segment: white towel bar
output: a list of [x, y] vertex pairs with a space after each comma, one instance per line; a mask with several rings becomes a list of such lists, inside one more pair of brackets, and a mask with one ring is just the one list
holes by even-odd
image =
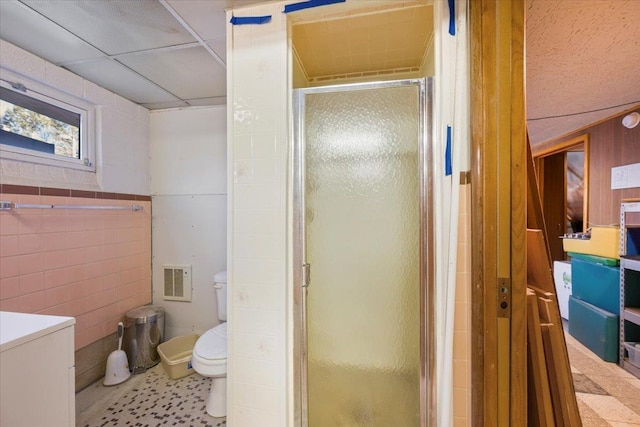
[[32, 204], [14, 203], [6, 201], [0, 201], [0, 210], [23, 209], [76, 209], [99, 210], [124, 210], [139, 211], [144, 209], [143, 206], [137, 205], [123, 205], [119, 206], [115, 205], [60, 205], [38, 204]]

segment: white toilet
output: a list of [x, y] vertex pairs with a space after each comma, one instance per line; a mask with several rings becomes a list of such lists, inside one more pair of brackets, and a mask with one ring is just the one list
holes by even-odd
[[218, 313], [218, 317], [223, 323], [205, 332], [196, 342], [192, 355], [192, 367], [196, 372], [205, 377], [211, 377], [211, 387], [206, 406], [207, 413], [214, 417], [226, 417], [226, 411], [227, 336], [227, 297], [227, 272], [224, 271], [215, 275], [214, 280], [214, 285], [216, 292]]

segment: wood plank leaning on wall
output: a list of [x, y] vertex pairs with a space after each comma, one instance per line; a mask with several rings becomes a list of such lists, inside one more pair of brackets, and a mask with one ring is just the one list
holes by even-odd
[[[472, 317], [472, 418], [477, 426], [527, 425], [526, 342], [526, 157], [524, 85], [524, 0], [479, 0], [469, 2], [471, 35], [472, 194]], [[505, 285], [509, 289], [507, 310], [500, 310], [498, 303], [498, 290]]]

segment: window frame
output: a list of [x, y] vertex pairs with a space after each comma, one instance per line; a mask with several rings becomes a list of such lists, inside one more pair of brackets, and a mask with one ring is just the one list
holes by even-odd
[[95, 160], [96, 152], [96, 141], [95, 134], [97, 109], [95, 105], [48, 85], [42, 83], [0, 67], [0, 84], [3, 88], [38, 100], [80, 115], [80, 159], [47, 153], [31, 149], [9, 145], [0, 144], [0, 159], [8, 159], [18, 161], [45, 165], [91, 172], [96, 172]]

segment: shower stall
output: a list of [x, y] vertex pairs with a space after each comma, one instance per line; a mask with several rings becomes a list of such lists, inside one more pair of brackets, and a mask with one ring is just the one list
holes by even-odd
[[294, 91], [293, 208], [294, 220], [294, 304], [297, 363], [297, 411], [303, 426], [421, 426], [427, 424], [432, 393], [430, 387], [433, 371], [432, 320], [433, 282], [432, 239], [431, 148], [432, 84], [430, 79], [405, 80], [299, 89]]

